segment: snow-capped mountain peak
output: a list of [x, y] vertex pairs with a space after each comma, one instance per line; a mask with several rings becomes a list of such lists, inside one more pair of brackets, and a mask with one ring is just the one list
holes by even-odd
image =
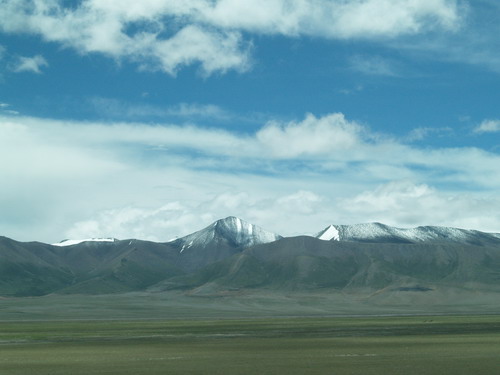
[[194, 246], [199, 247], [205, 247], [225, 242], [234, 247], [244, 247], [276, 241], [282, 237], [276, 234], [266, 231], [261, 228], [236, 217], [231, 216], [226, 218], [218, 220], [207, 227], [190, 235], [174, 240], [173, 243], [182, 244], [181, 253]]
[[379, 223], [364, 223], [366, 224], [344, 225], [331, 225], [318, 233], [315, 237], [322, 240], [333, 241], [376, 242], [418, 243], [427, 242], [448, 242], [474, 244], [479, 244], [497, 242], [500, 240], [500, 234], [494, 233], [486, 233], [473, 230], [460, 229], [450, 227], [424, 226], [413, 228], [398, 228], [389, 226]]

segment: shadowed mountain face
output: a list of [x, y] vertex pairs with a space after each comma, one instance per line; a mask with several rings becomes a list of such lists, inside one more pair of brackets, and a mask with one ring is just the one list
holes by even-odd
[[400, 244], [363, 243], [324, 241], [309, 237], [294, 237], [267, 244], [252, 247], [229, 258], [211, 265], [191, 274], [173, 278], [161, 284], [160, 289], [179, 288], [193, 289], [208, 285], [216, 289], [259, 288], [293, 290], [305, 290], [330, 288], [346, 291], [354, 291], [358, 288], [376, 290], [390, 289], [404, 291], [419, 291], [423, 292], [443, 287], [468, 287], [490, 289], [500, 289], [500, 247], [486, 247], [450, 244]]
[[18, 296], [41, 295], [57, 292], [68, 293], [104, 293], [121, 292], [142, 289], [154, 283], [169, 277], [184, 273], [176, 266], [177, 250], [167, 245], [135, 240], [108, 242], [83, 242], [75, 245], [62, 247], [36, 243], [20, 243], [3, 237], [0, 243], [0, 295], [11, 295]]
[[285, 238], [230, 216], [190, 235], [165, 243], [158, 243], [136, 240], [71, 241], [57, 246], [40, 243], [22, 243], [0, 236], [0, 296], [29, 296], [62, 293], [102, 294], [144, 290], [157, 291], [177, 289], [196, 294], [249, 289], [276, 290], [336, 290], [353, 293], [361, 289], [375, 292], [422, 293], [445, 288], [472, 288], [476, 290], [500, 290], [500, 235], [451, 228], [423, 227], [412, 229], [400, 229], [377, 224], [328, 227], [315, 238], [306, 236]]

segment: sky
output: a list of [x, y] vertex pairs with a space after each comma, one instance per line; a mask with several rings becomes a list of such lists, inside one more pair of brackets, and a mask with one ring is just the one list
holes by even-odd
[[493, 0], [208, 0], [0, 0], [0, 235], [23, 241], [57, 242], [69, 238], [110, 237], [163, 241], [189, 234], [227, 216], [235, 216], [285, 236], [317, 233], [330, 224], [377, 222], [404, 228], [433, 224], [500, 233], [500, 2]]

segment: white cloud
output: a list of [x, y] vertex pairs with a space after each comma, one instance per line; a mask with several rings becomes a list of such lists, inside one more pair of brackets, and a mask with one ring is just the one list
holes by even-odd
[[129, 0], [118, 2], [95, 0], [84, 0], [77, 7], [66, 8], [60, 0], [5, 0], [0, 10], [1, 28], [7, 32], [40, 34], [45, 40], [60, 43], [84, 53], [102, 53], [117, 59], [127, 58], [137, 62], [145, 69], [159, 69], [173, 75], [183, 66], [199, 63], [205, 75], [232, 69], [243, 71], [249, 68], [251, 43], [243, 39], [241, 32], [275, 35], [298, 36], [305, 35], [335, 39], [366, 38], [393, 38], [403, 35], [419, 34], [435, 30], [455, 30], [462, 24], [458, 0], [413, 0], [402, 2], [383, 0], [360, 0], [348, 2], [341, 0], [326, 1], [310, 0], [245, 0], [241, 1], [223, 0], [149, 0], [140, 2]]
[[366, 146], [363, 134], [364, 128], [354, 122], [347, 121], [342, 114], [333, 114], [318, 118], [309, 113], [303, 121], [298, 122], [280, 123], [271, 121], [253, 136], [236, 134], [217, 128], [203, 128], [192, 125], [182, 126], [167, 124], [150, 125], [138, 123], [105, 123], [71, 122], [23, 117], [17, 120], [6, 118], [13, 128], [18, 127], [28, 129], [34, 137], [59, 143], [63, 143], [70, 139], [77, 140], [78, 144], [88, 147], [121, 147], [125, 145], [135, 145], [148, 148], [160, 146], [172, 150], [186, 149], [207, 155], [220, 156], [229, 156], [246, 160], [250, 158], [265, 159], [295, 159], [301, 157], [321, 158], [345, 152], [358, 146]]
[[31, 57], [21, 57], [23, 56], [18, 57], [16, 62], [11, 65], [11, 70], [18, 73], [21, 72], [30, 72], [38, 74], [42, 74], [41, 68], [46, 67], [49, 65], [43, 56], [38, 55]]
[[350, 61], [351, 69], [369, 75], [374, 75], [383, 76], [394, 77], [399, 75], [398, 69], [395, 63], [387, 59], [377, 56], [353, 56]]
[[181, 118], [190, 120], [195, 119], [208, 119], [227, 120], [234, 116], [231, 113], [216, 105], [212, 104], [182, 103], [165, 107], [149, 105], [150, 104], [135, 104], [110, 98], [100, 97], [96, 97], [89, 99], [89, 105], [93, 111], [97, 112], [100, 116], [116, 118], [122, 118], [128, 120], [133, 120], [153, 117], [165, 119], [168, 118]]
[[339, 205], [342, 211], [353, 220], [359, 220], [359, 217], [365, 215], [365, 222], [381, 221], [387, 224], [411, 227], [424, 224], [429, 225], [451, 226], [469, 229], [481, 228], [486, 231], [500, 232], [500, 200], [494, 197], [482, 197], [466, 193], [441, 192], [425, 184], [417, 184], [407, 181], [394, 181], [369, 191], [364, 192], [354, 197], [343, 200]]
[[473, 130], [475, 131], [473, 132], [480, 133], [487, 133], [500, 132], [500, 120], [485, 120]]
[[404, 34], [411, 34], [420, 32], [424, 29], [432, 29], [437, 28], [452, 29], [458, 26], [460, 22], [459, 9], [456, 1], [438, 0], [414, 0], [402, 2], [397, 2], [386, 0], [361, 0], [346, 2], [342, 0], [326, 1], [303, 0], [243, 1], [219, 0], [209, 7], [206, 1], [197, 3], [204, 6], [198, 6], [198, 19], [220, 27], [237, 28], [258, 33], [293, 35], [308, 35], [332, 38], [353, 38], [392, 37]]
[[[167, 154], [191, 158], [194, 162], [207, 163], [202, 160], [194, 160], [199, 156], [211, 163], [223, 164], [244, 170], [262, 167], [272, 161], [280, 162], [282, 168], [299, 161], [311, 163], [320, 168], [345, 169], [351, 163], [357, 163], [356, 168], [348, 171], [363, 173], [372, 170], [374, 165], [412, 171], [421, 175], [426, 173], [425, 169], [441, 172], [441, 176], [435, 176], [436, 179], [457, 178], [469, 178], [471, 182], [480, 182], [486, 186], [497, 186], [499, 180], [491, 177], [498, 166], [499, 156], [476, 148], [438, 149], [419, 149], [374, 133], [355, 122], [347, 120], [342, 114], [336, 113], [317, 118], [310, 113], [304, 120], [285, 123], [270, 121], [254, 134], [244, 135], [216, 128], [203, 128], [192, 125], [184, 126], [170, 124], [112, 123], [71, 122], [23, 117], [15, 118], [5, 116], [3, 129], [25, 129], [32, 139], [39, 139], [57, 145], [65, 145], [74, 141], [78, 146], [98, 150], [110, 150], [123, 151], [133, 160], [133, 149], [143, 155], [145, 151], [163, 150], [164, 153], [152, 154], [151, 158], [161, 160]], [[483, 174], [482, 179], [476, 174]], [[275, 170], [271, 164], [270, 171]]]
[[349, 88], [340, 89], [338, 92], [344, 95], [351, 95], [356, 94], [363, 91], [364, 90], [364, 86], [362, 85], [356, 85], [355, 87]]
[[[101, 53], [117, 59], [126, 58], [138, 62], [143, 69], [163, 70], [172, 75], [181, 67], [195, 63], [199, 63], [204, 74], [231, 69], [244, 70], [249, 67], [248, 44], [243, 42], [239, 33], [233, 30], [218, 30], [200, 25], [187, 24], [181, 19], [176, 19], [179, 5], [171, 1], [117, 2], [95, 1], [83, 1], [76, 9], [64, 8], [59, 1], [50, 0], [33, 2], [15, 0], [7, 2], [0, 10], [0, 18], [6, 21], [0, 26], [4, 31], [39, 34], [47, 41], [59, 42], [68, 47], [74, 48], [81, 53]], [[128, 29], [138, 28], [138, 32], [130, 33]], [[185, 25], [176, 30], [179, 24]]]
[[217, 105], [209, 104], [205, 105], [185, 103], [181, 103], [167, 109], [167, 114], [169, 115], [183, 117], [199, 117], [208, 118], [227, 119], [231, 115], [226, 111]]
[[310, 114], [301, 122], [292, 122], [285, 124], [275, 122], [271, 122], [258, 132], [256, 136], [259, 141], [267, 152], [276, 157], [281, 158], [294, 158], [302, 156], [315, 155], [324, 155], [349, 150], [362, 143], [362, 137], [363, 127], [353, 122], [347, 121], [343, 115], [336, 113], [318, 119], [314, 115]]
[[500, 55], [498, 45], [498, 36], [500, 32], [500, 24], [493, 21], [500, 10], [500, 5], [498, 1], [485, 0], [467, 1], [462, 1], [457, 13], [462, 15], [463, 20], [461, 28], [457, 33], [433, 33], [432, 37], [424, 38], [413, 37], [408, 40], [394, 40], [389, 43], [392, 47], [414, 58], [428, 59], [431, 54], [434, 59], [446, 62], [464, 63], [485, 68], [500, 74]]
[[460, 25], [459, 7], [456, 1], [413, 0], [401, 2], [386, 0], [368, 0], [366, 1], [354, 1], [341, 3], [337, 27], [342, 35], [346, 37], [359, 36], [363, 37], [370, 36], [396, 36], [402, 34], [415, 34], [420, 32], [424, 29], [442, 28], [453, 29]]
[[166, 241], [201, 229], [217, 219], [232, 215], [240, 217], [265, 229], [287, 236], [317, 233], [329, 224], [350, 224], [370, 222], [378, 222], [401, 227], [413, 227], [421, 225], [451, 226], [468, 229], [480, 229], [484, 231], [500, 232], [500, 200], [494, 197], [482, 197], [467, 193], [443, 192], [424, 184], [416, 184], [409, 181], [394, 181], [360, 193], [347, 196], [336, 197], [334, 193], [323, 190], [323, 195], [310, 191], [302, 190], [283, 194], [283, 185], [280, 192], [266, 192], [267, 196], [257, 195], [244, 190], [232, 193], [226, 192], [199, 200], [183, 202], [173, 201], [158, 208], [130, 207], [101, 211], [91, 219], [75, 223], [66, 233], [67, 238], [86, 238], [90, 236], [113, 236], [124, 239], [132, 237], [158, 241]]
[[[421, 149], [409, 146], [388, 137], [371, 132], [368, 128], [348, 120], [340, 112], [319, 117], [309, 114], [301, 121], [280, 122], [270, 121], [254, 134], [241, 134], [217, 128], [204, 128], [193, 125], [183, 126], [172, 124], [151, 124], [124, 122], [110, 123], [65, 121], [24, 117], [1, 117], [4, 132], [9, 129], [24, 130], [33, 139], [38, 139], [57, 145], [66, 145], [70, 142], [75, 142], [79, 146], [96, 150], [125, 150], [129, 155], [131, 149], [152, 150], [160, 148], [169, 153], [176, 153], [191, 157], [198, 155], [216, 158], [215, 162], [220, 162], [233, 160], [233, 165], [243, 169], [245, 165], [251, 167], [249, 160], [256, 163], [270, 161], [283, 162], [307, 161], [318, 166], [334, 165], [345, 167], [346, 163], [358, 163], [358, 169], [365, 165], [380, 165], [411, 169], [414, 166], [443, 170], [469, 177], [477, 171], [491, 175], [498, 165], [499, 156], [476, 148], [453, 148]], [[498, 181], [490, 176], [489, 180], [495, 187]]]
[[[205, 200], [186, 202], [173, 201], [158, 208], [134, 207], [127, 207], [101, 211], [91, 219], [78, 222], [66, 231], [66, 238], [80, 238], [110, 236], [121, 238], [137, 238], [158, 241], [166, 241], [179, 236], [187, 235], [208, 225], [218, 219], [229, 216], [234, 215], [269, 230], [288, 235], [295, 235], [304, 234], [299, 227], [312, 233], [319, 232], [327, 221], [329, 213], [321, 207], [325, 199], [310, 191], [298, 191], [284, 196], [274, 195], [268, 197], [254, 196], [245, 191], [235, 193], [225, 192], [209, 197]], [[286, 214], [286, 221], [282, 218]], [[309, 222], [305, 223], [306, 217]]]
[[171, 39], [159, 41], [151, 35], [145, 35], [140, 38], [135, 38], [136, 45], [141, 46], [141, 50], [137, 51], [133, 57], [139, 57], [139, 61], [143, 61], [143, 51], [148, 51], [151, 55], [151, 59], [142, 64], [142, 69], [160, 69], [174, 76], [178, 69], [194, 62], [199, 62], [205, 76], [217, 71], [225, 72], [230, 69], [236, 69], [240, 71], [248, 70], [250, 63], [248, 53], [248, 46], [244, 46], [239, 33], [230, 31], [224, 32], [212, 32], [197, 26], [189, 25], [180, 30]]
[[150, 209], [146, 208], [128, 207], [101, 211], [92, 219], [78, 222], [66, 231], [67, 238], [76, 238], [101, 237], [105, 235], [122, 239], [133, 238], [155, 241], [167, 241], [178, 236], [191, 233], [189, 231], [214, 219], [208, 214], [203, 214], [199, 215], [195, 213], [194, 207], [188, 207], [178, 202], [171, 202], [160, 207]]
[[[58, 241], [65, 237], [99, 236], [130, 237], [164, 240], [196, 230], [219, 218], [234, 215], [285, 235], [317, 232], [329, 223], [380, 221], [395, 225], [456, 225], [492, 230], [499, 221], [497, 196], [500, 190], [499, 155], [474, 148], [450, 148], [420, 149], [377, 134], [338, 113], [320, 117], [308, 114], [302, 121], [270, 122], [254, 134], [242, 134], [225, 130], [167, 124], [77, 122], [23, 117], [0, 116], [0, 160], [9, 161], [0, 164], [0, 212], [0, 233], [22, 240]], [[412, 183], [392, 182], [404, 179]]]
[[448, 135], [452, 133], [453, 129], [449, 127], [434, 128], [426, 127], [421, 127], [413, 129], [406, 138], [408, 142], [420, 141], [425, 139], [432, 135], [441, 136]]

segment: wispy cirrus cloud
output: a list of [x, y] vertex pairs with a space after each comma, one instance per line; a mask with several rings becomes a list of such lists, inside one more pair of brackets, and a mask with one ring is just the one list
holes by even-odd
[[453, 33], [432, 33], [432, 37], [424, 38], [409, 37], [408, 39], [391, 41], [391, 46], [408, 55], [422, 59], [427, 59], [430, 54], [434, 60], [457, 63], [463, 63], [487, 69], [500, 74], [500, 56], [497, 37], [500, 32], [500, 25], [496, 20], [500, 10], [500, 5], [497, 1], [487, 0], [478, 0], [476, 1], [462, 1], [458, 11], [462, 18], [461, 31]]
[[40, 55], [36, 55], [32, 57], [27, 57], [19, 56], [12, 62], [10, 66], [10, 70], [17, 73], [25, 72], [29, 72], [37, 74], [41, 74], [44, 67], [48, 67], [49, 65], [45, 58]]
[[362, 73], [368, 75], [395, 77], [400, 75], [400, 69], [395, 62], [378, 56], [362, 56], [358, 55], [354, 56], [350, 59], [350, 67], [354, 70]]
[[19, 113], [19, 112], [12, 109], [11, 110], [11, 105], [7, 103], [1, 103], [0, 101], [0, 113], [3, 112], [3, 114], [14, 115], [18, 115]]
[[88, 104], [91, 108], [91, 110], [101, 117], [116, 119], [121, 119], [129, 121], [148, 119], [153, 118], [164, 121], [166, 118], [181, 119], [185, 119], [190, 121], [204, 119], [202, 120], [212, 119], [222, 121], [233, 118], [235, 115], [224, 109], [214, 104], [180, 103], [173, 105], [165, 106], [131, 103], [113, 98], [99, 97], [88, 98]]
[[449, 135], [453, 133], [453, 129], [449, 127], [432, 128], [430, 127], [420, 127], [414, 129], [410, 132], [406, 138], [407, 141], [411, 142], [420, 141], [425, 139], [431, 136], [436, 136], [440, 137], [445, 135]]
[[477, 133], [491, 133], [500, 132], [500, 120], [493, 120], [489, 119], [491, 120], [485, 120], [480, 124], [476, 127], [474, 128], [474, 132]]

